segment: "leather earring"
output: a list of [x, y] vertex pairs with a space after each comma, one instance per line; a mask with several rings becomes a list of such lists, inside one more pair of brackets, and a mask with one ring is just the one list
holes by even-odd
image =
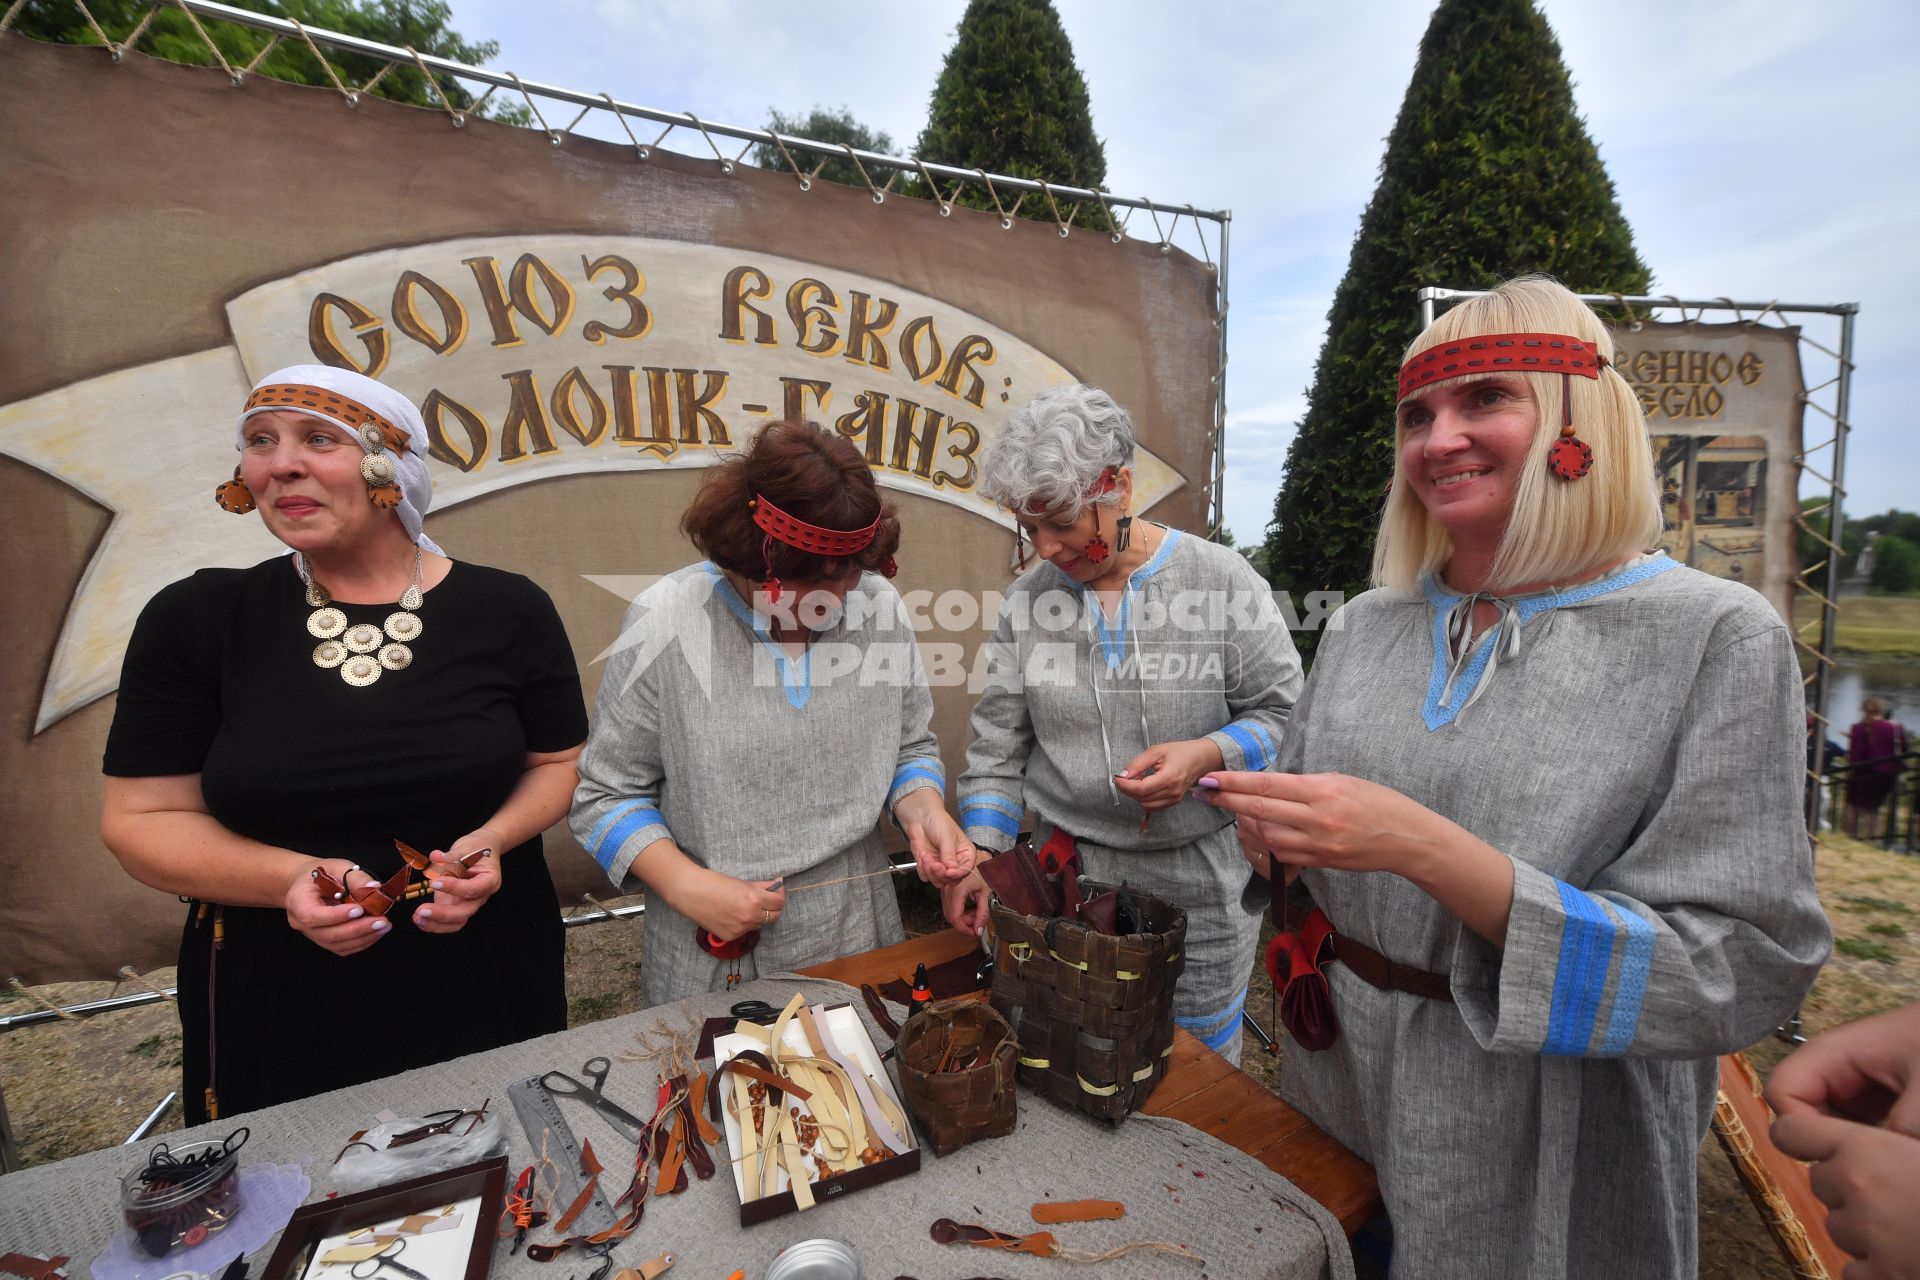
[[1547, 459], [1549, 470], [1562, 481], [1575, 481], [1591, 472], [1594, 460], [1592, 448], [1578, 437], [1572, 421], [1570, 376], [1563, 373], [1563, 424], [1560, 430], [1560, 437], [1549, 449]]
[[1083, 549], [1083, 556], [1091, 563], [1098, 565], [1104, 563], [1110, 556], [1109, 546], [1100, 532], [1100, 506], [1095, 503], [1096, 523], [1096, 531]]
[[254, 511], [256, 507], [255, 499], [248, 485], [241, 477], [240, 467], [236, 464], [232, 479], [218, 485], [214, 492], [214, 500], [223, 510], [236, 515], [243, 515]]
[[386, 440], [378, 427], [370, 422], [362, 426], [360, 435], [368, 450], [360, 465], [360, 473], [368, 488], [370, 500], [384, 510], [392, 510], [401, 503], [403, 494], [397, 482], [397, 463], [386, 451]]
[[1114, 546], [1115, 552], [1124, 553], [1130, 548], [1131, 528], [1134, 518], [1130, 515], [1123, 515], [1117, 522], [1116, 536]]

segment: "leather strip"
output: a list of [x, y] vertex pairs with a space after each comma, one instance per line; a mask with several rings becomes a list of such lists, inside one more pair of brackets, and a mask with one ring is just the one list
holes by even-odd
[[1590, 342], [1567, 335], [1529, 332], [1485, 335], [1437, 345], [1414, 356], [1399, 369], [1398, 398], [1402, 399], [1423, 387], [1452, 378], [1501, 370], [1563, 373], [1597, 379], [1606, 360]]
[[1031, 1216], [1036, 1223], [1051, 1225], [1055, 1224], [1118, 1219], [1124, 1216], [1125, 1208], [1121, 1202], [1108, 1200], [1078, 1200], [1062, 1202], [1042, 1202], [1032, 1205]]
[[[1367, 946], [1335, 932], [1330, 934], [1334, 955], [1360, 978], [1380, 990], [1401, 992], [1451, 1003], [1453, 999], [1449, 977], [1396, 962]], [[1297, 932], [1306, 925], [1309, 913], [1290, 900], [1286, 908], [1286, 927]]]
[[803, 1007], [801, 1013], [802, 1020], [827, 1057], [847, 1072], [875, 1137], [893, 1154], [904, 1154], [912, 1145], [899, 1134], [871, 1090], [865, 1072], [851, 1064], [838, 1048], [824, 1019], [813, 1020], [810, 1009]]
[[284, 408], [311, 412], [328, 418], [356, 433], [364, 425], [370, 422], [379, 428], [389, 448], [397, 453], [410, 452], [410, 436], [390, 420], [353, 399], [330, 390], [301, 384], [275, 384], [257, 388], [248, 396], [243, 409], [243, 418], [252, 412]]
[[935, 1221], [930, 1228], [930, 1237], [936, 1243], [944, 1245], [963, 1244], [1043, 1257], [1053, 1256], [1059, 1246], [1052, 1232], [1036, 1232], [1017, 1236], [976, 1224], [963, 1224], [951, 1219], [942, 1218]]
[[879, 516], [867, 527], [853, 530], [834, 530], [811, 524], [787, 513], [764, 496], [756, 493], [750, 504], [753, 522], [764, 532], [779, 542], [808, 553], [836, 557], [851, 556], [865, 549], [872, 543], [880, 524]]

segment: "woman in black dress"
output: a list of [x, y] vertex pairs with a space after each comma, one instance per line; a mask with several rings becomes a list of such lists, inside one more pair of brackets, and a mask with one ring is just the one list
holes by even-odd
[[[143, 611], [129, 644], [107, 749], [103, 839], [133, 877], [190, 901], [178, 961], [185, 1104], [189, 1124], [254, 1109], [565, 1028], [564, 939], [540, 832], [566, 814], [587, 722], [572, 651], [550, 598], [524, 577], [448, 559], [420, 528], [431, 494], [420, 414], [404, 396], [364, 376], [323, 366], [295, 366], [267, 376], [250, 394], [239, 427], [241, 462], [215, 499], [240, 515], [257, 507], [271, 532], [294, 551], [246, 569], [205, 569], [160, 591]], [[403, 867], [394, 840], [430, 851], [432, 896], [375, 915], [322, 894], [315, 868], [359, 891]], [[458, 861], [485, 850], [468, 871]]]

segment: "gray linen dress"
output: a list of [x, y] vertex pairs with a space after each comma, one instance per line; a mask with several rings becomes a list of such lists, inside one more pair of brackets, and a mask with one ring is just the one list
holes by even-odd
[[1759, 594], [1657, 556], [1578, 588], [1514, 601], [1525, 644], [1503, 655], [1477, 702], [1459, 712], [1502, 637], [1490, 629], [1450, 692], [1443, 614], [1461, 599], [1431, 579], [1420, 593], [1368, 592], [1346, 605], [1323, 644], [1281, 756], [1282, 772], [1339, 772], [1389, 785], [1468, 829], [1514, 860], [1515, 893], [1504, 953], [1471, 932], [1408, 881], [1393, 875], [1306, 870], [1302, 878], [1338, 930], [1401, 962], [1450, 975], [1455, 1004], [1376, 990], [1336, 963], [1327, 968], [1342, 1035], [1323, 1053], [1287, 1047], [1282, 1095], [1377, 1168], [1394, 1232], [1395, 1277], [1692, 1277], [1696, 1272], [1696, 1159], [1716, 1094], [1716, 1056], [1759, 1040], [1796, 1007], [1831, 948], [1802, 820], [1803, 693], [1787, 629]]
[[1182, 906], [1187, 911], [1186, 966], [1174, 1000], [1179, 1023], [1237, 1063], [1239, 1019], [1256, 950], [1267, 885], [1251, 881], [1228, 814], [1189, 800], [1156, 813], [1142, 833], [1143, 807], [1110, 784], [1110, 776], [1152, 744], [1207, 737], [1219, 746], [1227, 769], [1265, 769], [1275, 760], [1302, 680], [1299, 658], [1266, 582], [1230, 548], [1168, 530], [1154, 556], [1132, 575], [1116, 618], [1107, 620], [1094, 593], [1045, 562], [1019, 578], [1008, 591], [990, 647], [987, 685], [971, 716], [974, 735], [959, 788], [960, 819], [970, 839], [987, 849], [1011, 846], [1028, 808], [1038, 815], [1038, 839], [1057, 826], [1077, 836], [1085, 872], [1097, 881], [1126, 882]]
[[[629, 865], [648, 844], [669, 835], [689, 859], [746, 881], [786, 877], [788, 904], [737, 968], [748, 979], [900, 942], [904, 934], [890, 876], [793, 892], [806, 886], [885, 867], [879, 817], [915, 789], [944, 790], [944, 772], [929, 725], [932, 705], [915, 639], [899, 595], [885, 578], [868, 572], [848, 594], [844, 611], [799, 657], [780, 646], [713, 564], [703, 562], [675, 572], [643, 592], [628, 611], [601, 682], [570, 819], [573, 834], [622, 890], [638, 890]], [[724, 987], [729, 965], [698, 949], [694, 924], [653, 893], [647, 907], [641, 996], [646, 1007]]]

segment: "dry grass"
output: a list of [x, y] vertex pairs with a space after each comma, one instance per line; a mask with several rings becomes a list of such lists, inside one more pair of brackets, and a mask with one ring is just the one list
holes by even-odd
[[[57, 1022], [0, 1035], [0, 1079], [25, 1163], [37, 1164], [122, 1142], [161, 1098], [178, 1085], [179, 1030], [171, 1006], [151, 1006], [72, 1022]], [[1803, 1010], [1807, 1033], [1920, 998], [1920, 858], [1886, 852], [1844, 837], [1824, 836], [1818, 866], [1821, 890], [1842, 945], [1817, 982]], [[1701, 1276], [1707, 1280], [1787, 1280], [1789, 1274], [1721, 1153], [1710, 1137], [1700, 1156]], [[570, 930], [566, 982], [575, 1023], [616, 1016], [636, 1008], [642, 926], [635, 920]], [[34, 988], [31, 996], [60, 1005], [101, 998], [114, 988], [109, 983], [70, 983]], [[1243, 1040], [1243, 1068], [1272, 1088], [1280, 1065], [1248, 1034]], [[1249, 990], [1248, 1007], [1262, 1024], [1268, 1022], [1272, 990], [1257, 967]], [[1748, 1051], [1763, 1075], [1783, 1058], [1789, 1046], [1769, 1037]], [[923, 901], [907, 902], [909, 931], [939, 927], [937, 911]], [[32, 1008], [27, 996], [0, 993], [0, 1015]], [[155, 1132], [180, 1127], [176, 1106]], [[171, 981], [170, 969], [147, 976], [162, 987]]]

